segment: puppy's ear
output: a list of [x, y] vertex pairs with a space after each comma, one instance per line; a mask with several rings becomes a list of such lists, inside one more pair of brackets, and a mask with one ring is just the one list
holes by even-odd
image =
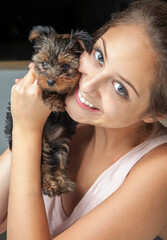
[[42, 38], [45, 37], [49, 37], [54, 34], [56, 33], [54, 29], [52, 27], [46, 26], [35, 26], [30, 32], [29, 36], [29, 40], [32, 42], [41, 41]]
[[81, 30], [82, 31], [78, 31], [78, 30], [73, 33], [71, 33], [72, 38], [79, 42], [82, 48], [88, 52], [89, 54], [91, 53], [94, 41], [92, 37], [86, 32]]

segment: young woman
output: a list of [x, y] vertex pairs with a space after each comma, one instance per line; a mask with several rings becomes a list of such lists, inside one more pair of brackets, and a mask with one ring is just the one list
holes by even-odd
[[[60, 240], [88, 240], [142, 240], [153, 240], [158, 234], [163, 240], [167, 239], [167, 129], [163, 124], [167, 114], [167, 26], [167, 3], [156, 0], [151, 1], [147, 0], [133, 3], [128, 9], [121, 13], [113, 16], [112, 20], [97, 33], [97, 40], [90, 56], [85, 52], [81, 55], [79, 70], [82, 74], [79, 84], [76, 89], [66, 97], [66, 110], [72, 118], [80, 123], [77, 133], [72, 140], [70, 148], [70, 159], [69, 174], [71, 179], [76, 182], [76, 191], [53, 198], [43, 197], [41, 189], [41, 180], [40, 163], [42, 130], [45, 122], [50, 112], [41, 99], [41, 93], [33, 74], [33, 64], [27, 75], [13, 86], [11, 96], [13, 123], [13, 145], [11, 167], [8, 213], [8, 240], [47, 240], [51, 239]], [[5, 228], [6, 208], [9, 180], [10, 153], [8, 149], [1, 157], [1, 167], [6, 173], [2, 179], [4, 183], [1, 187], [4, 196], [0, 206], [3, 210], [1, 216], [2, 228]]]

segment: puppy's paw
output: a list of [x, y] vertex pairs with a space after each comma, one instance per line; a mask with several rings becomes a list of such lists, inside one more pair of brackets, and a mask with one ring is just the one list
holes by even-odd
[[63, 175], [58, 175], [60, 176], [51, 176], [43, 177], [42, 182], [42, 186], [43, 192], [44, 194], [50, 196], [48, 197], [53, 197], [57, 195], [58, 196], [62, 194], [63, 193], [70, 192], [74, 190], [75, 188], [75, 183], [70, 180], [67, 176]]

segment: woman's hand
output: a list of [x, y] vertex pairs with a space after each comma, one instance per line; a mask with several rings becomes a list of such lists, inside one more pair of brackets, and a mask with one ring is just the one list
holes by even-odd
[[44, 103], [42, 99], [42, 91], [39, 87], [37, 83], [36, 75], [32, 63], [30, 66], [30, 70], [24, 78], [16, 81], [16, 84], [12, 87], [11, 96], [11, 109], [13, 120], [13, 128], [22, 129], [25, 131], [42, 131], [44, 125], [51, 111], [49, 109]]

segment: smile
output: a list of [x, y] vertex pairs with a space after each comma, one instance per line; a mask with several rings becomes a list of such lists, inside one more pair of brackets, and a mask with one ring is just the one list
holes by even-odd
[[75, 93], [75, 97], [77, 102], [79, 105], [79, 106], [88, 111], [95, 112], [99, 112], [101, 111], [97, 108], [91, 103], [86, 99], [83, 97], [79, 89], [77, 89]]

